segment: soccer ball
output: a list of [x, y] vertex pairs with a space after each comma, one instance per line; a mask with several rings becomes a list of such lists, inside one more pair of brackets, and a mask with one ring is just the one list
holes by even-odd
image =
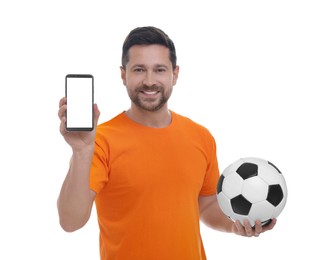
[[241, 158], [230, 165], [221, 173], [217, 187], [217, 199], [220, 207], [224, 214], [234, 221], [239, 220], [242, 224], [246, 218], [253, 228], [256, 220], [260, 220], [262, 225], [268, 225], [272, 219], [278, 217], [284, 208], [287, 200], [287, 189], [284, 177], [277, 167], [270, 162], [266, 160], [258, 158]]

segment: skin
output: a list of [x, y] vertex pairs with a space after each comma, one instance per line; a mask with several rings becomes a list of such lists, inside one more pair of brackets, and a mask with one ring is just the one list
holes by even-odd
[[155, 45], [144, 46], [138, 45], [130, 48], [129, 53], [130, 58], [125, 68], [121, 67], [121, 77], [131, 100], [131, 107], [126, 113], [129, 118], [143, 125], [154, 127], [165, 127], [169, 125], [171, 121], [171, 115], [167, 105], [167, 101], [171, 95], [174, 86], [178, 80], [179, 67], [173, 68], [170, 60], [169, 59], [169, 51], [165, 46]]
[[[125, 68], [121, 66], [121, 76], [123, 83], [126, 88], [131, 101], [131, 106], [125, 113], [130, 119], [140, 124], [151, 127], [160, 128], [168, 126], [171, 121], [171, 114], [168, 108], [168, 100], [172, 93], [173, 88], [177, 82], [179, 71], [179, 66], [173, 68], [169, 56], [169, 51], [166, 47], [159, 45], [135, 45], [130, 48], [129, 53], [129, 60]], [[89, 219], [96, 194], [89, 187], [89, 183], [90, 167], [94, 150], [95, 130], [91, 132], [66, 132], [65, 125], [66, 99], [62, 98], [59, 104], [60, 132], [63, 136], [65, 140], [72, 148], [73, 152], [68, 172], [60, 192], [57, 204], [60, 222], [60, 224], [65, 231], [71, 232], [81, 228], [86, 224]], [[220, 209], [215, 195], [211, 196], [199, 196], [198, 201], [201, 221], [211, 228], [221, 231], [249, 237], [258, 236], [262, 233], [272, 229], [276, 222], [275, 218], [268, 226], [262, 227], [259, 220], [253, 229], [247, 221], [241, 224], [239, 221], [234, 222], [225, 216]], [[94, 109], [95, 114], [94, 123], [96, 128], [100, 113], [96, 103]]]

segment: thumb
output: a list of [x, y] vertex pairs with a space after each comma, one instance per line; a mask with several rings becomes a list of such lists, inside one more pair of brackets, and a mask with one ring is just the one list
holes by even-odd
[[94, 104], [94, 125], [96, 129], [97, 123], [98, 125], [98, 121], [100, 114], [100, 112], [98, 108], [97, 104]]

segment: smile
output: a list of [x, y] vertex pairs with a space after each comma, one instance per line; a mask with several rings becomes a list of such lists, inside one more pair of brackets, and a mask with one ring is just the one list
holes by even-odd
[[158, 91], [142, 91], [144, 94], [149, 95], [154, 95], [158, 93]]

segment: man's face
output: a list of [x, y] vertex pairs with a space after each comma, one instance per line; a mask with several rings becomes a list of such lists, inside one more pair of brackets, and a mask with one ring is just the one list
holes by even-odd
[[161, 45], [134, 45], [129, 50], [129, 60], [125, 68], [121, 68], [121, 74], [123, 82], [127, 89], [128, 93], [133, 105], [140, 109], [148, 111], [156, 111], [166, 106], [167, 101], [171, 95], [173, 87], [176, 83], [179, 69], [178, 66], [174, 69], [172, 68], [172, 64], [169, 58], [169, 49]]

